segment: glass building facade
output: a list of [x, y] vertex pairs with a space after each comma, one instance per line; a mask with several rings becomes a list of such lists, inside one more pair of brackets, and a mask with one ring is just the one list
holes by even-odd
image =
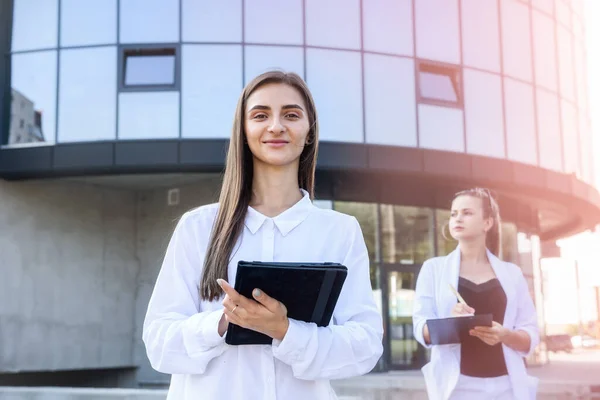
[[[542, 244], [592, 227], [600, 222], [600, 195], [594, 187], [583, 0], [0, 0], [0, 95], [0, 246], [6, 242], [13, 276], [0, 292], [20, 304], [37, 302], [19, 324], [0, 324], [0, 337], [36, 338], [41, 331], [53, 339], [50, 347], [41, 340], [19, 341], [0, 349], [0, 377], [8, 371], [89, 371], [92, 378], [101, 370], [133, 375], [131, 386], [164, 384], [168, 379], [150, 369], [141, 340], [143, 316], [174, 219], [190, 208], [215, 201], [237, 99], [245, 84], [258, 74], [273, 68], [299, 73], [313, 93], [319, 114], [320, 138], [316, 194], [319, 205], [356, 216], [361, 225], [371, 260], [371, 283], [385, 322], [385, 353], [377, 370], [419, 368], [429, 356], [412, 338], [411, 313], [416, 278], [424, 259], [449, 254], [457, 245], [443, 235], [453, 194], [468, 187], [486, 186], [496, 192], [504, 220], [502, 258], [520, 265], [528, 280], [532, 296], [541, 304], [542, 282], [539, 271]], [[83, 288], [97, 298], [93, 315], [72, 305], [72, 298], [80, 296]], [[12, 318], [19, 308], [0, 303], [0, 318]], [[528, 363], [544, 363], [543, 345]], [[30, 296], [18, 287], [28, 273]], [[39, 253], [30, 254], [30, 237], [39, 242]], [[23, 222], [17, 230], [7, 222], [16, 219]], [[69, 268], [69, 279], [62, 279], [63, 268]], [[66, 318], [73, 328], [65, 332]]]

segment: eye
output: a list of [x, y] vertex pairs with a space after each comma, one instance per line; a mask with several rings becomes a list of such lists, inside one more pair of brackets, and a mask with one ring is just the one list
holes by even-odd
[[268, 118], [268, 116], [267, 115], [263, 113], [259, 113], [259, 114], [254, 115], [252, 119], [258, 119], [260, 120]]
[[454, 211], [450, 213], [451, 217], [456, 217], [457, 214], [456, 211]]
[[297, 114], [299, 113], [288, 113], [287, 115], [286, 113], [286, 118], [293, 119], [298, 119], [301, 117]]

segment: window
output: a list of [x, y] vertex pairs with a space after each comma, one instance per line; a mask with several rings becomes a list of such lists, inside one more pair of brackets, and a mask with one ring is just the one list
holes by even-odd
[[25, 125], [25, 121], [22, 119], [21, 118], [19, 124], [21, 129], [23, 129]]
[[134, 48], [123, 48], [120, 54], [121, 59], [120, 63], [120, 75], [119, 79], [121, 91], [146, 91], [169, 90], [178, 90], [179, 86], [178, 57], [178, 49], [175, 47], [136, 47]]
[[461, 87], [461, 72], [458, 66], [425, 62], [421, 61], [418, 65], [418, 95], [420, 103], [424, 103], [462, 108], [463, 99]]

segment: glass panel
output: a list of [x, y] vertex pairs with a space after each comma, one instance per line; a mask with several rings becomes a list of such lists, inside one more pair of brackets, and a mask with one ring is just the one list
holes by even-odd
[[319, 114], [320, 140], [351, 142], [363, 142], [362, 84], [361, 63], [361, 55], [357, 52], [315, 49], [307, 49], [307, 82], [313, 94]]
[[532, 81], [532, 71], [530, 31], [530, 20], [529, 9], [527, 5], [516, 1], [502, 1], [502, 29], [503, 59], [504, 73], [510, 76], [528, 81]]
[[105, 48], [75, 49], [61, 51], [60, 74], [59, 123], [58, 142], [95, 140], [115, 140], [116, 134], [117, 47], [107, 47]]
[[360, 13], [359, 0], [306, 0], [306, 44], [312, 46], [318, 46], [339, 48], [360, 49]]
[[379, 0], [377, 1], [365, 1], [362, 3], [363, 11], [363, 26], [364, 44], [365, 50], [377, 52], [399, 54], [412, 56], [414, 52], [413, 45], [413, 35], [412, 0]]
[[[413, 147], [417, 146], [415, 87], [414, 60], [381, 55], [365, 54], [364, 58], [365, 74], [365, 113], [370, 117], [366, 119], [366, 139], [367, 143]], [[396, 115], [395, 123], [390, 125], [390, 115]]]
[[561, 100], [561, 106], [563, 143], [564, 163], [565, 161], [564, 172], [568, 174], [575, 173], [577, 177], [581, 177], [579, 149], [579, 135], [577, 123], [577, 111], [574, 105], [565, 100]]
[[182, 0], [182, 40], [189, 42], [193, 41], [220, 42], [241, 42], [242, 38], [242, 0]]
[[[231, 134], [232, 123], [238, 98], [242, 90], [242, 68], [241, 45], [183, 45], [182, 53], [182, 136], [186, 138], [229, 138]], [[228, 60], [225, 64], [224, 60]]]
[[466, 65], [496, 72], [500, 72], [500, 62], [498, 10], [497, 0], [462, 0], [462, 17], [463, 63]]
[[248, 82], [258, 75], [268, 70], [277, 69], [281, 69], [287, 72], [294, 72], [298, 74], [302, 77], [304, 74], [304, 53], [302, 48], [298, 47], [268, 46], [246, 46], [245, 55], [245, 82]]
[[452, 102], [458, 102], [458, 96], [452, 78], [447, 75], [421, 71], [419, 74], [419, 81], [420, 95], [422, 98], [445, 101]]
[[564, 0], [555, 0], [556, 12], [556, 17], [559, 22], [567, 27], [571, 27], [571, 11], [569, 5], [566, 4]]
[[506, 223], [502, 223], [501, 232], [501, 241], [502, 253], [501, 251], [502, 260], [519, 265], [519, 257], [517, 235], [517, 226], [513, 223]]
[[505, 157], [504, 124], [501, 77], [495, 74], [465, 69], [464, 74], [465, 108], [466, 117], [467, 149], [468, 153], [501, 158]]
[[12, 94], [11, 117], [8, 144], [31, 143], [55, 143], [56, 104], [57, 52], [53, 51], [38, 52], [12, 55], [12, 69], [11, 82]]
[[370, 260], [378, 261], [377, 254], [377, 232], [378, 228], [377, 217], [377, 204], [372, 203], [346, 202], [342, 201], [333, 201], [333, 209], [339, 212], [353, 216], [357, 219], [361, 227], [368, 251]]
[[539, 138], [540, 156], [540, 166], [558, 171], [562, 171], [562, 158], [561, 153], [562, 149], [561, 140], [561, 133], [560, 129], [558, 99], [557, 95], [538, 89], [537, 92], [537, 111]]
[[301, 0], [254, 0], [246, 3], [245, 12], [245, 43], [251, 43], [284, 44], [303, 44], [303, 9]]
[[179, 41], [179, 0], [120, 0], [120, 43], [151, 43], [174, 42]]
[[562, 96], [572, 101], [575, 101], [575, 90], [573, 58], [574, 58], [571, 33], [566, 29], [559, 25], [558, 28], [558, 42], [560, 82], [560, 87]]
[[554, 14], [554, 0], [532, 0], [532, 6], [536, 8], [549, 14], [552, 15]]
[[553, 20], [549, 17], [537, 11], [533, 11], [534, 54], [535, 56], [535, 63], [536, 81], [537, 85], [541, 86], [557, 92], [556, 53], [556, 42], [554, 34], [555, 25]]
[[508, 159], [516, 161], [535, 165], [537, 163], [536, 154], [535, 113], [534, 107], [533, 90], [532, 85], [514, 80], [506, 77], [504, 83], [505, 97], [506, 132], [507, 134], [507, 155]]
[[415, 274], [411, 272], [389, 271], [387, 277], [389, 316], [390, 332], [386, 332], [390, 339], [391, 364], [398, 366], [412, 366], [417, 367], [422, 364], [425, 358], [424, 348], [418, 344], [413, 335], [412, 314], [415, 293], [416, 279]]
[[463, 121], [463, 110], [459, 109], [422, 104], [419, 104], [419, 127], [420, 147], [448, 151], [465, 152]]
[[12, 45], [11, 50], [18, 51], [51, 48], [57, 47], [58, 25], [58, 0], [47, 0], [43, 1], [35, 0], [14, 0], [13, 19]]
[[142, 92], [140, 93], [121, 93], [119, 96], [119, 120], [118, 124], [119, 134], [119, 139], [142, 139], [175, 138], [179, 137], [179, 92]]
[[460, 64], [459, 17], [458, 0], [421, 0], [415, 2], [416, 28], [416, 45], [418, 57], [432, 60], [437, 60], [455, 64]]
[[87, 1], [83, 2], [80, 0], [61, 0], [61, 30], [60, 34], [61, 40], [61, 46], [77, 46], [116, 43], [117, 37], [117, 0], [105, 0]]
[[381, 205], [382, 260], [386, 263], [419, 264], [434, 256], [433, 243], [433, 216], [430, 209], [405, 206], [387, 205]]
[[124, 86], [166, 85], [175, 85], [175, 64], [176, 58], [174, 49], [153, 49], [148, 51], [138, 50], [125, 51], [125, 59]]
[[435, 210], [436, 216], [436, 220], [437, 248], [437, 256], [445, 256], [455, 250], [458, 244], [451, 236], [448, 228], [448, 224], [450, 217], [450, 210]]

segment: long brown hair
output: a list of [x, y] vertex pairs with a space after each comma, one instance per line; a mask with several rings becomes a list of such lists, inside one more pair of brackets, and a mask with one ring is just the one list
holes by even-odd
[[250, 95], [259, 88], [270, 83], [286, 84], [298, 91], [304, 100], [309, 121], [309, 130], [306, 144], [300, 156], [298, 175], [299, 186], [308, 192], [312, 200], [314, 196], [314, 180], [318, 148], [318, 128], [316, 108], [312, 95], [303, 79], [296, 74], [279, 71], [269, 71], [256, 77], [243, 89], [237, 104], [227, 156], [225, 170], [219, 200], [219, 207], [212, 231], [204, 263], [200, 287], [200, 299], [211, 301], [216, 300], [222, 295], [222, 290], [217, 283], [217, 278], [228, 280], [228, 265], [235, 245], [242, 232], [245, 218], [252, 194], [253, 168], [253, 157], [245, 138], [245, 120], [246, 104]]
[[493, 222], [492, 226], [486, 235], [486, 246], [492, 253], [498, 257], [500, 257], [501, 247], [501, 219], [498, 204], [488, 189], [480, 188], [472, 188], [456, 193], [453, 200], [460, 196], [469, 196], [481, 199], [484, 218], [492, 218]]

